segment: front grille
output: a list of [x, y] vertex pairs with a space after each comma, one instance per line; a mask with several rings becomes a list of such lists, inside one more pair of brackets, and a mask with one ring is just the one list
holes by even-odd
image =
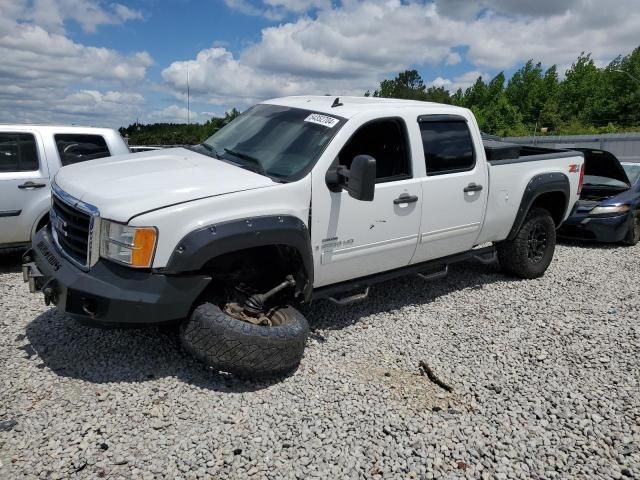
[[70, 257], [83, 266], [89, 265], [89, 241], [91, 225], [91, 216], [75, 207], [63, 201], [53, 194], [51, 224], [58, 246]]

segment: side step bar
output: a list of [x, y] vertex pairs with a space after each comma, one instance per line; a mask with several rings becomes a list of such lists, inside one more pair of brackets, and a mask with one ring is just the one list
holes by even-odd
[[426, 281], [439, 279], [442, 278], [446, 277], [448, 273], [448, 265], [444, 265], [442, 269], [441, 270], [428, 273], [422, 273], [418, 272], [416, 275], [420, 278]]
[[355, 294], [345, 297], [338, 299], [331, 296], [326, 298], [333, 303], [340, 306], [344, 306], [352, 304], [358, 302], [363, 301], [368, 298], [369, 292], [369, 287], [366, 287], [364, 292]]

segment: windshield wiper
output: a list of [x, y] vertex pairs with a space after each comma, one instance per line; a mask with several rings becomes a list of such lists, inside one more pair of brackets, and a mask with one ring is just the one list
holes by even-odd
[[217, 157], [219, 157], [219, 155], [215, 148], [210, 145], [205, 143], [202, 143], [198, 145], [201, 146], [205, 148], [207, 150], [211, 152]]
[[252, 162], [257, 168], [256, 172], [265, 176], [268, 176], [260, 160], [250, 155], [243, 152], [238, 152], [228, 148], [224, 148], [224, 151], [229, 154], [238, 158]]

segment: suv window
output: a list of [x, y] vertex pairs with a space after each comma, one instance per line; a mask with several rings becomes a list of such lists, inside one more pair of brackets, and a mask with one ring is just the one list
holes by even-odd
[[37, 171], [39, 167], [37, 148], [34, 135], [25, 133], [0, 132], [0, 172]]
[[109, 157], [110, 155], [105, 139], [101, 135], [78, 134], [56, 134], [54, 137], [62, 166], [73, 164], [98, 158]]
[[411, 174], [408, 145], [405, 125], [401, 119], [391, 119], [377, 120], [366, 124], [357, 130], [341, 150], [338, 156], [338, 164], [349, 168], [354, 158], [359, 155], [369, 155], [376, 159], [376, 175], [377, 183], [381, 183], [411, 178]]
[[475, 158], [472, 138], [466, 122], [462, 121], [420, 121], [420, 127], [425, 157], [427, 175], [437, 175], [471, 170], [475, 164]]

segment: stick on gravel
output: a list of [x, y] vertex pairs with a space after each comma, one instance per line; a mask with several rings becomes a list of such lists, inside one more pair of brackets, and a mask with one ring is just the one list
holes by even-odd
[[440, 379], [431, 368], [424, 360], [420, 360], [419, 365], [423, 372], [431, 381], [442, 388], [448, 392], [452, 392], [453, 388], [449, 385]]

